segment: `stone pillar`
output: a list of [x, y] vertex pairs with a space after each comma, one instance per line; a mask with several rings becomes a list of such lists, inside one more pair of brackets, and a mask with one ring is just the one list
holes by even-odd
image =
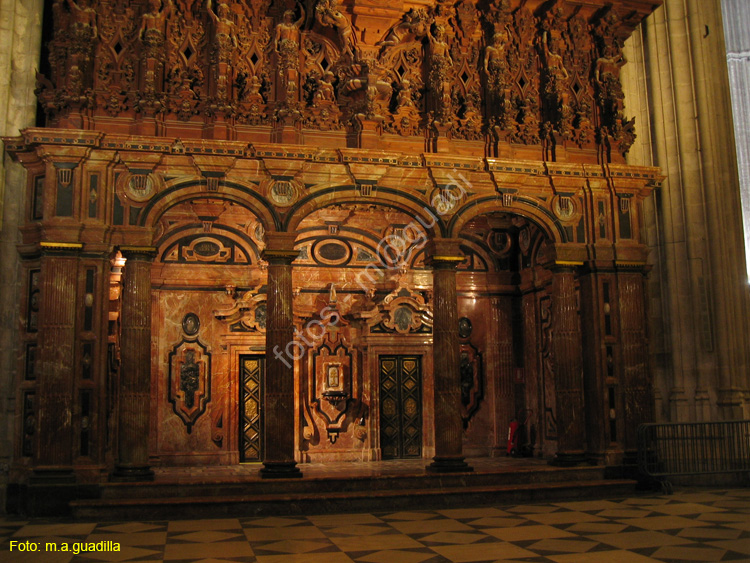
[[38, 448], [34, 479], [42, 481], [73, 481], [73, 392], [75, 384], [76, 296], [77, 292], [79, 253], [82, 245], [77, 243], [52, 243], [42, 242], [41, 281], [39, 316], [39, 357], [38, 362], [39, 396]]
[[561, 268], [553, 271], [552, 290], [552, 348], [555, 378], [558, 438], [558, 450], [552, 463], [559, 465], [573, 465], [585, 461], [585, 446], [586, 442], [582, 356], [582, 343], [575, 285], [575, 274], [571, 269]]
[[[19, 284], [20, 262], [17, 246], [21, 241], [19, 226], [24, 223], [26, 203], [26, 172], [21, 164], [12, 162], [10, 154], [4, 153], [0, 159], [0, 265], [3, 273], [0, 277], [0, 402], [0, 506], [5, 506], [7, 471], [20, 429], [15, 425], [17, 357], [20, 348], [19, 327]], [[3, 29], [0, 38], [0, 136], [17, 136], [22, 129], [35, 125], [37, 101], [33, 93], [40, 56], [43, 4], [42, 0], [25, 1], [13, 0], [0, 3], [0, 20]]]
[[430, 241], [427, 250], [428, 262], [433, 270], [433, 345], [435, 452], [434, 460], [428, 467], [429, 471], [442, 472], [470, 471], [473, 469], [465, 463], [462, 453], [463, 426], [461, 414], [460, 363], [458, 328], [458, 320], [456, 286], [456, 266], [465, 259], [459, 251], [459, 241], [455, 239], [438, 239]]
[[644, 275], [640, 272], [620, 272], [618, 276], [620, 331], [621, 348], [620, 363], [622, 371], [622, 387], [625, 398], [625, 408], [623, 445], [629, 461], [634, 463], [637, 449], [637, 428], [640, 423], [654, 422], [654, 403], [652, 378], [649, 368], [646, 329], [646, 316], [644, 292]]
[[112, 478], [116, 480], [139, 481], [153, 479], [153, 473], [149, 466], [148, 457], [151, 392], [151, 263], [155, 255], [155, 249], [151, 247], [123, 247], [119, 248], [126, 261], [122, 278], [121, 347], [117, 460]]
[[294, 339], [292, 275], [292, 262], [299, 254], [294, 248], [296, 233], [270, 232], [266, 234], [266, 245], [262, 258], [268, 262], [267, 281], [266, 362], [263, 403], [264, 409], [264, 467], [259, 471], [262, 478], [294, 478], [303, 476], [296, 464], [294, 452], [295, 445], [294, 372], [294, 360], [297, 348], [293, 345]]
[[[725, 45], [721, 14], [722, 5], [733, 15], [734, 1], [665, 0], [628, 40], [625, 54], [630, 62], [623, 68], [623, 85], [626, 90], [626, 106], [636, 110], [636, 121], [644, 132], [628, 160], [631, 164], [656, 164], [667, 177], [659, 191], [658, 204], [645, 204], [646, 243], [652, 248], [652, 284], [648, 307], [669, 322], [662, 324], [658, 318], [651, 321], [650, 332], [657, 344], [652, 362], [657, 368], [658, 387], [669, 394], [669, 419], [680, 422], [743, 417], [742, 398], [748, 388], [750, 305], [742, 230], [742, 218], [730, 92], [726, 63], [728, 49], [736, 46], [733, 28], [742, 28], [743, 18], [729, 19], [730, 43]], [[665, 333], [664, 346], [656, 340]]]

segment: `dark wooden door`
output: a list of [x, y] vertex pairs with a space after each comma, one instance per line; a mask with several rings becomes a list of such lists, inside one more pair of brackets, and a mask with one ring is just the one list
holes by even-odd
[[262, 462], [263, 450], [263, 411], [262, 407], [263, 387], [263, 382], [265, 371], [265, 356], [259, 355], [242, 355], [240, 359], [240, 414], [239, 418], [240, 428], [240, 442], [239, 446], [240, 456], [240, 462]]
[[389, 355], [379, 357], [380, 393], [380, 440], [383, 459], [404, 458], [420, 458], [422, 454], [422, 402], [421, 357], [406, 355]]

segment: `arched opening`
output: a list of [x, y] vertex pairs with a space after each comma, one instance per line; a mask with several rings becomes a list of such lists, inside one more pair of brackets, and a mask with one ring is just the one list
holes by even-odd
[[552, 456], [557, 444], [555, 383], [551, 362], [550, 334], [551, 320], [550, 272], [547, 268], [550, 239], [536, 223], [519, 215], [508, 212], [489, 211], [464, 221], [458, 234], [466, 260], [458, 267], [457, 287], [461, 360], [461, 387], [465, 429], [464, 450], [467, 455], [487, 455]]

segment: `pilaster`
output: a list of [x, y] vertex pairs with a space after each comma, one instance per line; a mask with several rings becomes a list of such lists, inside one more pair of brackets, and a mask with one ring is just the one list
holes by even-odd
[[40, 303], [39, 307], [38, 374], [39, 381], [38, 440], [34, 479], [42, 481], [73, 481], [73, 427], [72, 423], [74, 404], [76, 320], [77, 287], [80, 244], [42, 242]]
[[556, 465], [573, 465], [585, 461], [585, 449], [586, 439], [584, 413], [584, 394], [582, 356], [582, 341], [575, 283], [576, 277], [573, 270], [565, 267], [556, 269], [553, 273], [552, 286], [552, 342], [557, 408], [558, 450], [552, 463]]
[[148, 452], [150, 422], [151, 340], [151, 264], [157, 250], [151, 247], [132, 247], [124, 246], [119, 249], [126, 260], [122, 279], [121, 346], [117, 460], [112, 478], [116, 480], [136, 481], [153, 479], [153, 473], [149, 467]]

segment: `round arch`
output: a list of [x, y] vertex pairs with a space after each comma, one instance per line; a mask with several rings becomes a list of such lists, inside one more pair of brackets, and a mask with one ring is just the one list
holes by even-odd
[[172, 183], [167, 183], [167, 187], [154, 196], [143, 209], [139, 219], [139, 226], [154, 227], [164, 213], [174, 206], [192, 199], [218, 199], [234, 203], [247, 209], [257, 216], [266, 231], [277, 231], [282, 229], [282, 220], [273, 205], [257, 192], [255, 187], [234, 181], [219, 181], [219, 191], [213, 192], [207, 192], [204, 180], [196, 178], [188, 180], [177, 180]]
[[495, 212], [501, 212], [513, 215], [517, 215], [534, 223], [553, 243], [561, 243], [568, 242], [566, 233], [552, 213], [542, 207], [533, 199], [524, 197], [517, 197], [511, 206], [500, 206], [498, 196], [491, 196], [471, 200], [462, 206], [452, 217], [447, 230], [451, 237], [458, 237], [460, 232], [467, 223], [476, 217]]
[[413, 218], [432, 237], [443, 238], [447, 232], [447, 227], [445, 223], [434, 210], [417, 196], [394, 188], [378, 186], [372, 196], [362, 196], [356, 185], [328, 185], [319, 188], [301, 199], [290, 208], [283, 224], [283, 229], [290, 232], [295, 230], [305, 218], [315, 211], [338, 204], [369, 204], [398, 210]]

